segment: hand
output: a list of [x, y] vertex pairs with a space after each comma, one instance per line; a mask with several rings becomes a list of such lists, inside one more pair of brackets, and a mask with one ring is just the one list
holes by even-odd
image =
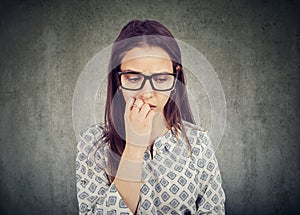
[[149, 145], [150, 141], [152, 126], [152, 124], [155, 113], [156, 112], [152, 111], [149, 105], [144, 103], [142, 99], [140, 99], [130, 98], [126, 105], [125, 110], [124, 118], [125, 122], [126, 140], [126, 144], [130, 144], [131, 145], [140, 147], [145, 148]]

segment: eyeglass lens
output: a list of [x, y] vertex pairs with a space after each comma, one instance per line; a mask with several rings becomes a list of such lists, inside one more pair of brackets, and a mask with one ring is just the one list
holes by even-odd
[[[143, 87], [145, 77], [143, 75], [139, 74], [122, 74], [121, 77], [121, 83], [124, 88], [130, 89], [134, 90], [139, 89]], [[171, 74], [155, 74], [150, 79], [152, 83], [154, 88], [157, 90], [167, 90], [171, 88], [172, 88], [174, 81], [175, 77]]]

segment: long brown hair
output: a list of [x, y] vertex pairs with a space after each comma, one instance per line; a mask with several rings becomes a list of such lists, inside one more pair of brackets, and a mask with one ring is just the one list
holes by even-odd
[[[169, 128], [173, 128], [177, 136], [179, 130], [183, 132], [185, 139], [187, 140], [186, 134], [184, 130], [182, 120], [184, 120], [195, 124], [189, 104], [185, 84], [183, 69], [181, 63], [181, 53], [178, 45], [173, 35], [167, 28], [157, 21], [149, 20], [142, 21], [140, 20], [133, 20], [123, 27], [119, 35], [116, 39], [113, 45], [108, 70], [108, 76], [107, 95], [105, 111], [105, 126], [104, 142], [109, 144], [111, 151], [117, 155], [121, 156], [125, 147], [125, 126], [124, 122], [125, 102], [122, 94], [118, 90], [119, 86], [118, 71], [120, 71], [120, 65], [126, 52], [136, 47], [147, 46], [159, 47], [168, 53], [173, 64], [173, 72], [177, 72], [177, 79], [174, 90], [164, 108], [164, 115]], [[126, 40], [131, 38], [135, 38], [132, 40]]]

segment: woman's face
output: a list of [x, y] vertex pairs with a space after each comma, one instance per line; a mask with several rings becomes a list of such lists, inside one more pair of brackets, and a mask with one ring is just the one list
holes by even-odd
[[[145, 75], [151, 75], [157, 73], [173, 73], [172, 61], [170, 59], [169, 55], [162, 49], [158, 47], [153, 47], [145, 46], [143, 47], [136, 47], [128, 51], [124, 56], [121, 63], [121, 71], [124, 72], [132, 71], [141, 73]], [[133, 91], [124, 89], [120, 87], [122, 91], [126, 103], [128, 102], [130, 97], [142, 99], [144, 103], [149, 104], [153, 111], [163, 113], [164, 108], [170, 96], [170, 91], [159, 91], [153, 90], [148, 79], [143, 87], [143, 88], [137, 91]]]

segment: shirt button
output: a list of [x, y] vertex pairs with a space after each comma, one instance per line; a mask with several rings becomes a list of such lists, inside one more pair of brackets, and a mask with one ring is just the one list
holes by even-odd
[[149, 158], [149, 154], [150, 153], [146, 152], [144, 154], [144, 160], [148, 160]]

